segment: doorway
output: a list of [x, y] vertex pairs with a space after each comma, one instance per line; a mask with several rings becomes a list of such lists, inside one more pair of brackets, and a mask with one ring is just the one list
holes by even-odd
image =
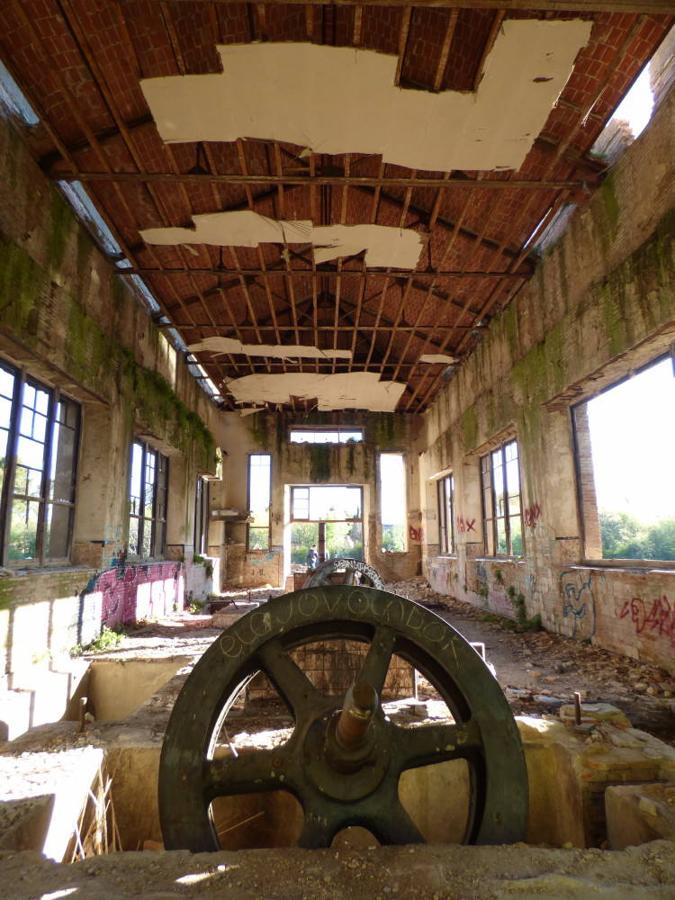
[[307, 566], [310, 549], [316, 547], [320, 563], [330, 558], [347, 557], [364, 560], [363, 505], [363, 488], [359, 486], [331, 485], [327, 486], [292, 486], [290, 500], [291, 542], [291, 562], [293, 570], [297, 571], [299, 566]]

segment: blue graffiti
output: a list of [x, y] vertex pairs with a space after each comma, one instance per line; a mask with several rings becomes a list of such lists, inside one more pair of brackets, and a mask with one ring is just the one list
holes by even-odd
[[590, 629], [586, 628], [589, 638], [595, 631], [592, 586], [592, 573], [588, 576], [587, 580], [580, 583], [571, 580], [565, 581], [565, 578], [578, 578], [578, 573], [566, 571], [560, 574], [560, 588], [563, 598], [562, 618], [572, 617], [573, 625], [572, 633], [575, 637], [588, 617], [590, 621]]

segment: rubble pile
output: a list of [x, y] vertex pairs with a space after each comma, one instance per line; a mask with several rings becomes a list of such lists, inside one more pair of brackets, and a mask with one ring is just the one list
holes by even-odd
[[543, 631], [514, 631], [513, 621], [451, 597], [436, 593], [422, 576], [411, 579], [386, 585], [386, 589], [430, 608], [459, 630], [469, 641], [485, 642], [488, 661], [494, 664], [498, 679], [516, 714], [536, 715], [544, 713], [557, 714], [561, 706], [573, 702], [574, 693], [579, 692], [581, 701], [610, 703], [621, 709], [633, 723], [667, 741], [675, 742], [675, 677], [655, 666], [622, 656], [568, 637]]

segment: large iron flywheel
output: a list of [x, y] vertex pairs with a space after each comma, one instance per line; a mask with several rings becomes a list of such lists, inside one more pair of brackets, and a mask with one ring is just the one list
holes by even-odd
[[378, 572], [371, 566], [361, 560], [347, 557], [340, 557], [326, 560], [309, 573], [302, 588], [311, 588], [331, 584], [331, 577], [337, 573], [343, 573], [344, 584], [371, 587], [383, 590], [384, 582]]
[[[209, 805], [219, 797], [285, 790], [295, 795], [305, 812], [300, 847], [327, 847], [340, 829], [361, 824], [384, 844], [421, 842], [423, 837], [399, 800], [399, 778], [405, 770], [461, 758], [468, 765], [470, 789], [465, 843], [496, 844], [524, 840], [528, 805], [527, 777], [520, 739], [511, 710], [498, 684], [478, 654], [459, 633], [434, 613], [404, 598], [371, 588], [336, 585], [298, 591], [275, 598], [237, 621], [214, 642], [190, 673], [173, 709], [162, 749], [159, 783], [160, 816], [166, 849], [215, 850], [219, 847]], [[264, 672], [292, 713], [294, 724], [289, 740], [277, 747], [224, 756], [219, 735], [234, 699], [259, 671]], [[385, 714], [380, 700], [393, 654], [412, 664], [434, 687], [451, 713], [447, 720], [408, 728], [395, 723]], [[354, 641], [364, 645], [362, 668], [345, 694], [331, 697], [319, 691], [290, 655], [308, 643], [335, 639]]]

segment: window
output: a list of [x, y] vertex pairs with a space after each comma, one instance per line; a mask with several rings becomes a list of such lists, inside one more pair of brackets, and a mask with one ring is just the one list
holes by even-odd
[[583, 516], [586, 558], [675, 561], [675, 477], [673, 473], [673, 449], [675, 445], [675, 372], [673, 359], [666, 357], [656, 361], [573, 409], [575, 431], [578, 489]]
[[329, 558], [346, 557], [363, 559], [363, 492], [361, 487], [342, 485], [320, 486], [291, 486], [291, 563], [303, 565], [307, 563], [309, 549], [314, 545], [321, 561]]
[[453, 554], [455, 550], [454, 501], [454, 476], [451, 474], [438, 481], [439, 538], [441, 553]]
[[2, 564], [22, 562], [36, 564], [68, 560], [70, 550], [75, 494], [75, 483], [80, 415], [79, 406], [59, 393], [24, 375], [4, 362], [0, 362], [0, 482], [1, 514], [5, 537], [2, 547]]
[[363, 442], [364, 434], [362, 429], [347, 428], [325, 429], [313, 429], [299, 428], [290, 430], [289, 438], [290, 442], [294, 443], [331, 444], [343, 444], [351, 442]]
[[208, 548], [209, 497], [209, 482], [206, 478], [199, 476], [196, 480], [194, 521], [193, 550], [195, 555], [206, 555]]
[[267, 454], [250, 454], [249, 459], [248, 484], [248, 506], [252, 520], [248, 526], [247, 543], [248, 550], [268, 550], [270, 546], [270, 512], [271, 490], [271, 456]]
[[483, 502], [483, 515], [485, 535], [485, 551], [487, 555], [521, 556], [523, 551], [522, 522], [518, 446], [516, 440], [511, 440], [481, 458], [481, 482]]
[[406, 508], [406, 483], [405, 464], [403, 454], [380, 454], [380, 506], [382, 530], [381, 550], [391, 552], [404, 552], [406, 548], [406, 535], [405, 530], [407, 517]]
[[143, 559], [162, 557], [165, 548], [168, 471], [168, 459], [144, 443], [136, 441], [132, 444], [130, 472], [129, 507], [128, 556]]

